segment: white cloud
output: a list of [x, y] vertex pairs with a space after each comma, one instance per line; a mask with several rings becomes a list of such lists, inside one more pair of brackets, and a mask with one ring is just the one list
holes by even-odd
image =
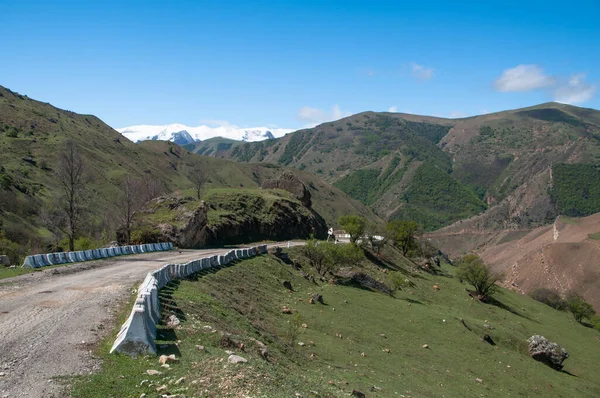
[[586, 77], [585, 73], [579, 73], [581, 74], [572, 75], [565, 84], [559, 86], [554, 93], [554, 97], [556, 101], [569, 104], [581, 103], [590, 100], [594, 95], [596, 93], [597, 87], [585, 81]]
[[555, 83], [555, 79], [548, 75], [544, 74], [543, 70], [537, 65], [526, 64], [522, 64], [512, 68], [510, 68], [503, 71], [501, 76], [495, 81], [494, 85], [497, 91], [504, 92], [518, 92], [535, 90], [551, 86]]
[[411, 72], [412, 76], [421, 81], [428, 80], [432, 79], [434, 74], [434, 69], [432, 68], [426, 67], [413, 62], [412, 64], [411, 62]]
[[314, 108], [307, 106], [300, 108], [297, 113], [297, 119], [303, 122], [305, 122], [311, 125], [315, 125], [326, 122], [339, 119], [348, 116], [352, 113], [342, 110], [340, 106], [336, 104], [332, 108], [329, 112], [318, 108]]
[[388, 112], [392, 112], [394, 113], [398, 112], [398, 107], [394, 105], [395, 106], [391, 106], [388, 110]]

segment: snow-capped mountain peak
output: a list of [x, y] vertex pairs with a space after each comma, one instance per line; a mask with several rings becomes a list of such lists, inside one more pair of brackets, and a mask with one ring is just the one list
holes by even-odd
[[172, 141], [180, 145], [183, 145], [200, 141], [215, 137], [219, 137], [248, 142], [277, 138], [293, 131], [292, 129], [271, 129], [266, 127], [242, 128], [232, 125], [228, 125], [217, 127], [211, 127], [204, 125], [196, 127], [192, 127], [181, 124], [172, 124], [163, 126], [149, 125], [141, 125], [115, 129], [127, 138], [134, 142], [138, 142], [146, 140], [155, 140]]

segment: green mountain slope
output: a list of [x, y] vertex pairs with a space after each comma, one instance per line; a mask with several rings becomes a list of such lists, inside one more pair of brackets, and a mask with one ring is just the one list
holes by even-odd
[[[284, 264], [272, 255], [261, 256], [169, 285], [161, 293], [163, 318], [175, 312], [182, 323], [175, 330], [161, 326], [158, 333], [159, 355], [175, 353], [182, 360], [151, 380], [153, 384], [144, 383], [146, 369], [159, 369], [156, 357], [130, 358], [124, 355], [108, 354], [114, 338], [107, 339], [99, 351], [105, 363], [100, 372], [83, 376], [74, 383], [73, 396], [89, 398], [112, 396], [134, 397], [155, 395], [157, 386], [166, 385], [170, 394], [216, 397], [349, 397], [355, 389], [370, 397], [597, 397], [600, 393], [598, 331], [576, 323], [571, 315], [509, 290], [502, 289], [496, 296], [496, 306], [471, 300], [462, 283], [452, 275], [455, 268], [443, 263], [440, 276], [419, 272], [411, 262], [386, 250], [376, 264], [365, 259], [357, 268], [386, 283], [387, 275], [381, 269], [396, 270], [413, 283], [390, 296], [364, 288], [325, 283], [316, 284], [301, 276], [314, 271], [298, 249], [287, 250], [291, 259], [303, 267], [300, 271]], [[529, 357], [527, 350], [527, 338], [540, 334], [564, 347], [569, 354], [563, 371], [557, 371]], [[226, 364], [229, 349], [249, 361], [243, 364]], [[321, 294], [325, 304], [309, 304], [311, 294]], [[260, 353], [261, 347], [268, 347], [267, 361]], [[294, 291], [283, 288], [283, 281], [290, 281]], [[492, 338], [493, 346], [483, 341], [484, 334]], [[281, 313], [285, 305], [293, 314]], [[183, 376], [185, 381], [172, 383]]]
[[[384, 219], [406, 217], [421, 221], [428, 230], [479, 214], [489, 207], [480, 217], [486, 218], [485, 224], [494, 228], [531, 227], [552, 221], [565, 207], [555, 201], [565, 184], [553, 185], [551, 170], [565, 164], [581, 164], [591, 167], [600, 163], [600, 111], [555, 103], [548, 103], [532, 107], [460, 119], [445, 119], [404, 114], [366, 112], [308, 129], [298, 131], [276, 140], [240, 145], [221, 152], [219, 156], [245, 162], [266, 161], [313, 172], [371, 208]], [[427, 181], [438, 185], [429, 188], [427, 199], [407, 206], [407, 194], [423, 189], [414, 179], [421, 164], [432, 166], [450, 176]], [[568, 211], [574, 214], [582, 215], [600, 211], [600, 205], [593, 200]], [[584, 192], [587, 181], [570, 180], [568, 189]], [[445, 201], [457, 203], [455, 207], [443, 205]], [[503, 205], [502, 216], [494, 208]], [[451, 189], [447, 184], [453, 181]]]
[[[95, 210], [84, 234], [95, 239], [113, 240], [117, 225], [114, 202], [119, 197], [121, 182], [127, 174], [162, 187], [163, 192], [180, 191], [192, 196], [192, 184], [188, 178], [195, 170], [204, 170], [208, 177], [206, 188], [247, 188], [258, 189], [264, 180], [278, 177], [285, 169], [275, 165], [242, 164], [230, 161], [198, 156], [172, 143], [155, 141], [144, 142], [138, 145], [126, 139], [95, 116], [78, 114], [56, 108], [48, 104], [33, 100], [0, 86], [0, 250], [6, 251], [6, 247], [17, 244], [20, 257], [29, 251], [43, 251], [55, 239], [46, 226], [43, 209], [49, 205], [57, 186], [55, 175], [59, 155], [66, 140], [72, 140], [80, 151], [91, 179], [89, 186], [91, 191], [89, 207]], [[377, 222], [381, 221], [366, 206], [349, 198], [341, 191], [308, 172], [294, 171], [311, 191], [314, 209], [332, 226], [340, 215], [351, 213], [360, 214]]]

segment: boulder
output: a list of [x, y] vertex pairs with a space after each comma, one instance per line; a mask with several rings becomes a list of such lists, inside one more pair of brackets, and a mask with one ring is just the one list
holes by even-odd
[[166, 318], [166, 325], [170, 327], [175, 327], [179, 325], [180, 324], [180, 320], [173, 314]]
[[569, 356], [567, 351], [556, 343], [550, 341], [544, 337], [539, 335], [534, 335], [527, 340], [529, 344], [529, 353], [532, 358], [545, 364], [557, 370], [561, 370], [563, 367], [562, 363]]
[[293, 291], [293, 288], [290, 281], [285, 281], [284, 280], [283, 285], [287, 290]]
[[237, 355], [230, 355], [228, 358], [228, 362], [231, 363], [235, 364], [240, 363], [244, 363], [248, 362], [247, 359]]
[[311, 295], [311, 300], [314, 302], [318, 302], [322, 304], [324, 304], [323, 297], [321, 294], [316, 294], [316, 293]]
[[266, 189], [282, 189], [291, 193], [306, 207], [310, 208], [312, 204], [310, 192], [299, 178], [290, 171], [286, 171], [277, 179], [264, 181], [261, 188]]

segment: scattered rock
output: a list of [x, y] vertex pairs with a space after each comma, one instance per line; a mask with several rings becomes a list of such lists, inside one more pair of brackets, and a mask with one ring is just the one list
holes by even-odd
[[237, 355], [230, 355], [228, 358], [228, 362], [231, 363], [235, 364], [240, 363], [244, 363], [248, 362], [247, 359]]
[[166, 320], [166, 325], [170, 327], [175, 327], [179, 325], [181, 323], [179, 319], [173, 314], [171, 314]]
[[479, 383], [482, 383], [484, 381], [480, 378], [476, 378], [475, 380]]
[[162, 365], [161, 366], [161, 367], [166, 369], [170, 368], [170, 365], [168, 364], [164, 364]]
[[155, 370], [150, 369], [146, 371], [147, 374], [152, 376], [153, 375], [161, 375], [162, 373], [162, 372]]
[[284, 280], [283, 285], [287, 290], [293, 291], [293, 288], [290, 281], [285, 281]]
[[205, 347], [201, 345], [196, 345], [195, 348], [199, 351], [203, 351], [203, 352], [205, 351]]
[[157, 392], [167, 392], [168, 387], [166, 386], [168, 385], [163, 385], [157, 388], [156, 389]]
[[486, 334], [482, 337], [482, 341], [494, 346], [496, 344], [493, 340], [489, 335]]
[[357, 390], [353, 390], [351, 395], [354, 397], [359, 398], [366, 398], [366, 395], [363, 393]]
[[303, 342], [298, 342], [299, 347], [300, 346], [304, 346], [306, 344]]
[[544, 337], [539, 335], [534, 335], [527, 340], [529, 344], [529, 353], [532, 358], [545, 364], [557, 370], [561, 370], [563, 367], [562, 362], [569, 357], [568, 352], [556, 343], [548, 340]]
[[361, 355], [361, 357], [366, 357], [367, 356], [365, 352], [362, 352]]
[[378, 335], [383, 338], [387, 338], [388, 337], [384, 334], [382, 333]]
[[438, 285], [436, 284], [437, 285], [433, 285], [433, 289], [437, 291], [441, 290], [440, 289]]
[[428, 344], [424, 344], [422, 347], [422, 348], [427, 349], [429, 348]]
[[183, 383], [185, 381], [185, 377], [183, 377], [179, 378], [177, 381], [176, 380], [174, 384], [178, 385], [179, 384]]
[[172, 354], [168, 356], [166, 355], [161, 355], [159, 358], [159, 362], [161, 365], [165, 365], [165, 364], [174, 362], [178, 361], [178, 360], [175, 355], [176, 354]]
[[387, 349], [383, 349], [383, 351], [389, 354], [391, 352], [389, 348], [385, 348]]
[[314, 302], [318, 302], [322, 304], [324, 304], [323, 297], [321, 294], [316, 294], [316, 293], [311, 295], [311, 300]]
[[300, 326], [303, 328], [307, 328], [307, 323], [306, 325], [305, 323]]
[[288, 307], [284, 306], [282, 309], [282, 313], [287, 314], [292, 314], [291, 308], [290, 310]]
[[335, 274], [335, 283], [339, 285], [351, 286], [369, 289], [372, 290], [379, 291], [386, 294], [391, 295], [393, 292], [388, 286], [363, 272], [353, 270], [350, 266], [339, 270]]

